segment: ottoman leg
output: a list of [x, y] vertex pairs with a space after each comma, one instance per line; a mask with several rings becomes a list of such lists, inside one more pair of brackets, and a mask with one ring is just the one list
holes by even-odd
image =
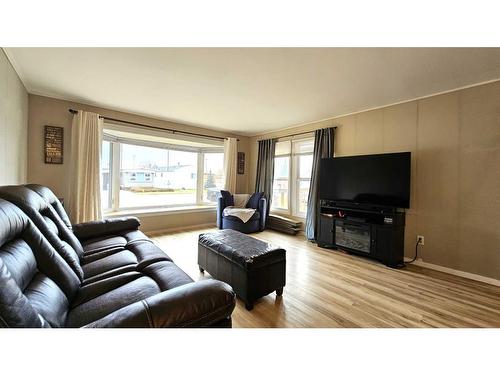
[[204, 271], [204, 269], [200, 266], [199, 265], [199, 270], [202, 274]]
[[283, 288], [280, 288], [276, 290], [276, 294], [277, 296], [281, 296], [283, 293]]
[[252, 310], [254, 306], [253, 302], [245, 302], [245, 308], [249, 311], [251, 311]]

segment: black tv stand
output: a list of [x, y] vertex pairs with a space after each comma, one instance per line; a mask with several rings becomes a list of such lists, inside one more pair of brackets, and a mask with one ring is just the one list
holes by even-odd
[[343, 202], [327, 201], [321, 200], [318, 221], [317, 241], [318, 246], [325, 248], [340, 249], [355, 254], [369, 257], [377, 260], [390, 267], [397, 267], [404, 264], [404, 238], [405, 212], [389, 207], [380, 207], [360, 204], [350, 205]]

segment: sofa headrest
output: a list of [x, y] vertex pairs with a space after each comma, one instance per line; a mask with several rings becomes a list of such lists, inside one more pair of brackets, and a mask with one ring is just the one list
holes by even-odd
[[65, 321], [69, 303], [74, 297], [80, 286], [80, 281], [73, 271], [61, 256], [55, 250], [28, 217], [20, 209], [10, 202], [0, 199], [0, 326], [19, 327], [63, 326]]
[[0, 186], [0, 197], [13, 203], [18, 206], [22, 206], [29, 207], [34, 210], [39, 212], [47, 208], [48, 206], [47, 202], [38, 195], [38, 194], [24, 186], [20, 185], [9, 185], [5, 186]]
[[5, 200], [0, 199], [0, 248], [6, 243], [16, 238], [21, 235], [26, 228], [28, 224], [28, 219], [26, 215], [17, 207], [13, 204]]
[[83, 280], [83, 271], [80, 265], [80, 261], [83, 255], [83, 248], [80, 242], [73, 233], [66, 225], [54, 209], [44, 198], [34, 191], [22, 185], [16, 186], [0, 186], [0, 198], [7, 200], [20, 208], [34, 223], [49, 242], [66, 261], [77, 275], [80, 280]]
[[58, 214], [67, 227], [71, 229], [71, 222], [68, 215], [60, 201], [58, 197], [47, 187], [42, 185], [34, 184], [26, 184], [24, 186], [40, 195], [47, 203], [51, 205]]

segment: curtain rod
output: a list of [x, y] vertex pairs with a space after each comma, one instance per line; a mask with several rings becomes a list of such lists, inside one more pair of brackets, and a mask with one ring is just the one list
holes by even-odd
[[[277, 139], [291, 137], [307, 134], [314, 133], [314, 132], [319, 129], [313, 129], [315, 130], [306, 131], [298, 133], [283, 135], [285, 136], [274, 138], [270, 138], [273, 139]], [[337, 126], [334, 126], [333, 129], [337, 129]], [[265, 137], [264, 139], [266, 139]]]
[[[98, 116], [101, 118], [111, 121], [127, 124], [138, 126], [140, 127], [152, 129], [172, 132], [172, 134], [182, 134], [214, 139], [223, 140], [228, 139], [228, 137], [224, 137], [214, 136], [197, 133], [179, 130], [172, 129], [153, 126], [134, 122], [123, 120], [113, 118], [104, 116]], [[78, 113], [78, 110], [70, 109], [69, 110], [70, 113], [74, 114]], [[239, 139], [236, 140], [239, 141]]]

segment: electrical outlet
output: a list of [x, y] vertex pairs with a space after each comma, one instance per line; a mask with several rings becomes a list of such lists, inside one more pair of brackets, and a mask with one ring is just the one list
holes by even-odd
[[423, 246], [424, 244], [424, 236], [420, 235], [417, 235], [417, 241], [419, 244]]

